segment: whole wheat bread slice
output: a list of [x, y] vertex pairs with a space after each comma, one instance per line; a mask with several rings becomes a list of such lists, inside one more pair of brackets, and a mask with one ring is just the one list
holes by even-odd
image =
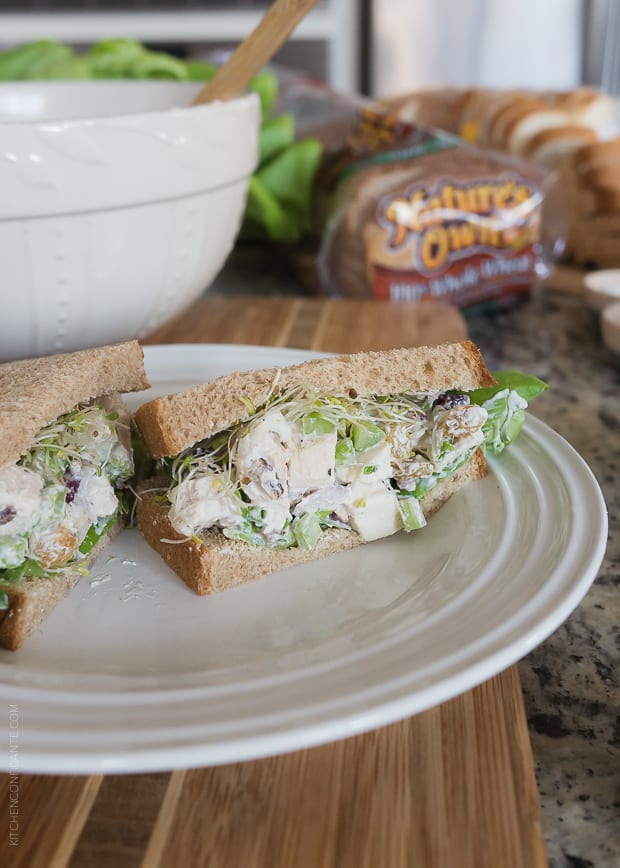
[[144, 368], [142, 349], [137, 340], [70, 353], [0, 364], [0, 469], [18, 461], [29, 449], [37, 433], [46, 425], [81, 403], [117, 392], [138, 391], [149, 387]]
[[458, 343], [320, 358], [289, 367], [264, 369], [230, 374], [185, 391], [155, 399], [141, 406], [134, 416], [150, 454], [155, 458], [174, 455], [210, 436], [250, 417], [246, 401], [258, 408], [267, 401], [275, 385], [281, 392], [299, 386], [326, 396], [344, 396], [353, 391], [361, 396], [398, 394], [407, 392], [432, 393], [452, 389], [468, 390], [496, 384], [487, 368], [479, 350], [470, 340]]
[[[183, 536], [173, 528], [168, 519], [168, 507], [158, 502], [156, 493], [151, 490], [140, 495], [137, 508], [138, 525], [147, 542], [195, 593], [203, 595], [226, 590], [268, 574], [346, 550], [364, 544], [361, 536], [353, 531], [331, 529], [322, 533], [316, 546], [311, 550], [299, 548], [272, 550], [240, 541], [227, 539], [218, 529], [211, 528], [199, 535], [203, 543], [200, 547], [191, 541], [167, 543], [161, 539], [184, 540]], [[468, 461], [451, 476], [442, 481], [421, 499], [422, 508], [427, 517], [433, 514], [459, 489], [468, 482], [482, 478], [488, 472], [483, 452], [477, 450]], [[160, 485], [166, 486], [165, 481], [151, 480], [143, 488], [152, 489]]]
[[[0, 583], [0, 592], [6, 592], [8, 599], [8, 608], [0, 613], [0, 646], [12, 650], [17, 650], [28, 636], [40, 625], [56, 605], [62, 601], [83, 576], [78, 572], [66, 570], [52, 576], [43, 578], [37, 577], [24, 578], [15, 584]], [[98, 541], [86, 558], [80, 561], [80, 566], [90, 567], [112, 538], [118, 534], [124, 525], [124, 520], [119, 519], [106, 535]]]
[[[44, 426], [81, 403], [104, 396], [148, 388], [142, 349], [137, 340], [70, 353], [0, 364], [0, 469], [16, 462], [29, 450], [36, 435]], [[8, 594], [8, 609], [0, 612], [0, 646], [14, 650], [20, 647], [24, 640], [68, 593], [82, 574], [67, 570], [46, 578], [24, 578], [13, 584], [3, 584], [0, 577], [0, 590]], [[79, 564], [89, 566], [122, 526], [120, 520]]]

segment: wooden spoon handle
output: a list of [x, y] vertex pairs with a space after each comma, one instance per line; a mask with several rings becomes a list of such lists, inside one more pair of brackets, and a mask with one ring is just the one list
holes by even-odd
[[217, 100], [229, 100], [242, 94], [251, 80], [275, 54], [306, 14], [317, 4], [320, 0], [276, 0], [267, 11], [255, 29], [237, 48], [228, 60], [202, 89], [193, 101], [194, 105], [202, 104]]

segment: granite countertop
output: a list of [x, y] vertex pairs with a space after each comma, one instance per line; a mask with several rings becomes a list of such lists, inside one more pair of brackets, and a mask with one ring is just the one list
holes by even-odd
[[[620, 864], [620, 693], [618, 686], [620, 639], [618, 585], [620, 581], [620, 360], [602, 347], [595, 317], [579, 297], [546, 289], [535, 292], [530, 298], [503, 309], [467, 313], [469, 335], [481, 347], [490, 368], [516, 368], [537, 375], [551, 386], [531, 407], [533, 413], [560, 433], [584, 458], [600, 483], [609, 512], [609, 543], [599, 576], [583, 601], [565, 623], [519, 664], [538, 783], [550, 868], [617, 868]], [[214, 291], [251, 293], [289, 296], [300, 291], [278, 267], [265, 269], [245, 260], [227, 269], [217, 281]]]
[[595, 318], [579, 298], [543, 290], [526, 302], [500, 312], [468, 315], [470, 337], [480, 345], [491, 368], [519, 368], [540, 376], [551, 388], [534, 402], [531, 411], [563, 436], [584, 458], [600, 483], [609, 512], [609, 539], [606, 555], [597, 580], [569, 620], [519, 664], [539, 788], [549, 858], [552, 868], [617, 868], [620, 861], [620, 693], [618, 689], [620, 545], [620, 361], [602, 347]]

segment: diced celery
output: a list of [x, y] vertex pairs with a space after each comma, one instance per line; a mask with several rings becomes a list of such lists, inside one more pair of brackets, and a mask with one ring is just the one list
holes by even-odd
[[302, 431], [304, 435], [319, 434], [328, 434], [335, 431], [336, 425], [330, 420], [323, 417], [318, 412], [314, 411], [302, 417]]
[[337, 441], [335, 452], [335, 461], [336, 465], [346, 465], [355, 463], [356, 455], [352, 440], [349, 438], [344, 438]]
[[295, 521], [292, 526], [294, 535], [299, 547], [309, 550], [314, 548], [322, 532], [319, 516], [315, 513], [306, 513]]
[[358, 451], [363, 451], [377, 444], [385, 439], [385, 433], [376, 425], [368, 420], [361, 422], [356, 422], [351, 425], [351, 435], [354, 447]]
[[404, 528], [407, 532], [424, 527], [427, 523], [421, 506], [418, 500], [414, 497], [398, 498], [398, 504], [403, 523]]

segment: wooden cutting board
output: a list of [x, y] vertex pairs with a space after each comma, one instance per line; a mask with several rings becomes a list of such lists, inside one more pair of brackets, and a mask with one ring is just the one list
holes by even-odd
[[[0, 836], [0, 865], [16, 868], [125, 868], [129, 866], [236, 868], [542, 868], [547, 865], [532, 757], [517, 668], [512, 667], [479, 687], [417, 716], [361, 736], [290, 755], [214, 768], [141, 775], [69, 777], [19, 776], [19, 844], [11, 847], [8, 832], [10, 776], [0, 776], [0, 813], [5, 827]], [[374, 302], [207, 297], [177, 322], [159, 331], [153, 342], [194, 341], [283, 345], [334, 351], [350, 351], [463, 339], [465, 322], [456, 310], [437, 305], [381, 305]]]

